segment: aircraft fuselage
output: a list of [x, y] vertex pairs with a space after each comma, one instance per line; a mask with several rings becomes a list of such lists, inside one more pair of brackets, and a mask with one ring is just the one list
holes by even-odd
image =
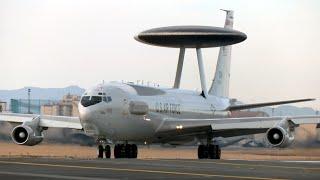
[[[155, 135], [160, 129], [165, 118], [195, 118], [199, 119], [216, 118], [225, 118], [230, 116], [229, 111], [223, 110], [229, 105], [229, 99], [212, 96], [205, 98], [197, 92], [178, 89], [167, 89], [120, 83], [111, 83], [104, 85], [99, 85], [85, 92], [79, 104], [80, 121], [84, 129], [87, 134], [116, 141], [133, 141], [137, 143], [150, 142], [157, 142]], [[89, 99], [87, 105], [83, 99]], [[90, 99], [96, 99], [96, 102], [90, 102]]]

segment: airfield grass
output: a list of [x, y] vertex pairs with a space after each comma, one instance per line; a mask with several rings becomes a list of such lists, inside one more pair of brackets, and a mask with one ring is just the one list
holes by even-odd
[[[0, 157], [32, 157], [67, 158], [92, 159], [96, 158], [96, 147], [79, 146], [81, 145], [54, 144], [42, 143], [36, 146], [22, 146], [9, 142], [0, 142]], [[283, 149], [251, 148], [236, 148], [232, 149], [223, 149], [222, 159], [232, 159], [255, 160], [320, 160], [320, 148], [295, 148]], [[166, 148], [155, 146], [140, 146], [139, 149], [138, 158], [143, 159], [149, 158], [156, 159], [160, 158], [165, 159], [196, 159], [197, 149], [196, 147], [188, 147]]]

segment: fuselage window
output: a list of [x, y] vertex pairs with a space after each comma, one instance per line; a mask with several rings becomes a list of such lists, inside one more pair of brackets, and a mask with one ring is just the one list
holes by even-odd
[[113, 101], [112, 100], [111, 96], [109, 96], [107, 97], [108, 101], [109, 102]]
[[81, 104], [85, 107], [86, 107], [102, 102], [102, 97], [100, 96], [84, 96], [81, 100]]

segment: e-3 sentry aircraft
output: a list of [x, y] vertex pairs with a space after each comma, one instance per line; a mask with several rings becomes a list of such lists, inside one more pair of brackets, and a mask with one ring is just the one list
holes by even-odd
[[[68, 117], [28, 114], [0, 114], [0, 119], [17, 125], [13, 128], [11, 136], [14, 142], [20, 145], [36, 145], [44, 139], [43, 132], [49, 128], [62, 128], [83, 129], [86, 134], [96, 137], [98, 145], [98, 158], [111, 157], [111, 150], [110, 143], [114, 144], [114, 158], [137, 158], [138, 151], [137, 144], [161, 143], [165, 144], [182, 145], [194, 141], [198, 142], [198, 158], [220, 159], [221, 150], [214, 140], [220, 137], [231, 137], [261, 133], [265, 133], [268, 141], [273, 147], [287, 147], [294, 141], [293, 130], [301, 124], [320, 123], [320, 116], [274, 117], [253, 117], [229, 118], [232, 111], [313, 100], [314, 99], [304, 99], [274, 102], [236, 105], [228, 96], [230, 71], [231, 51], [231, 45], [245, 40], [247, 35], [233, 29], [233, 11], [227, 11], [226, 19], [224, 28], [201, 26], [175, 26], [152, 29], [139, 34], [134, 38], [141, 42], [153, 45], [176, 48], [180, 49], [175, 81], [173, 88], [164, 88], [144, 86], [131, 83], [119, 83], [113, 82], [106, 84], [100, 84], [86, 91], [79, 102], [79, 117]], [[202, 93], [179, 89], [185, 52], [185, 48], [196, 48]], [[220, 47], [215, 76], [211, 88], [207, 91], [201, 48]]]

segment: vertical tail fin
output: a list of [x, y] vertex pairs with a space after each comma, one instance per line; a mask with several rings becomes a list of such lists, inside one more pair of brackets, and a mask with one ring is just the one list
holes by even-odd
[[[216, 69], [215, 74], [211, 87], [209, 91], [209, 94], [222, 97], [228, 97], [229, 95], [229, 83], [230, 75], [231, 55], [231, 46], [222, 46], [224, 47], [220, 47]], [[233, 27], [233, 11], [229, 10], [224, 10], [222, 11], [226, 11], [226, 18], [224, 27], [230, 29], [234, 28]]]

